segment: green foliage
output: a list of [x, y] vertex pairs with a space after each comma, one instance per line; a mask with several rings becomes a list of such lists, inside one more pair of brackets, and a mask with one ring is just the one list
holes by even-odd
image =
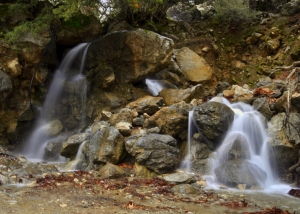
[[8, 6], [6, 5], [0, 5], [0, 16], [2, 16], [7, 12], [8, 8]]
[[218, 21], [223, 22], [229, 22], [233, 21], [246, 20], [250, 19], [254, 16], [254, 12], [250, 9], [249, 4], [249, 0], [216, 0], [215, 3], [215, 8], [216, 14], [215, 16]]
[[1, 36], [4, 42], [9, 43], [13, 43], [19, 40], [23, 36], [29, 33], [33, 36], [37, 36], [41, 33], [49, 28], [50, 24], [54, 17], [52, 13], [51, 7], [45, 7], [39, 8], [39, 0], [31, 0], [31, 3], [18, 3], [9, 5], [8, 10], [8, 15], [19, 21], [15, 27], [14, 25], [13, 29], [5, 34], [2, 32]]
[[83, 15], [84, 14], [79, 14], [78, 16], [74, 16], [69, 19], [62, 22], [62, 26], [65, 27], [75, 29], [79, 29], [90, 24], [91, 20], [92, 17]]
[[99, 2], [98, 0], [64, 0], [58, 6], [53, 9], [53, 14], [60, 18], [62, 18], [65, 20], [69, 20], [74, 17], [81, 14], [87, 15], [93, 15], [97, 16], [98, 14], [98, 7], [100, 7]]
[[106, 20], [112, 19], [116, 19], [121, 21], [126, 20], [132, 25], [141, 27], [147, 23], [149, 26], [164, 17], [168, 0], [33, 0], [27, 1], [21, 0], [9, 5], [7, 13], [11, 20], [14, 20], [13, 24], [8, 27], [12, 30], [5, 33], [0, 31], [0, 39], [7, 43], [14, 43], [24, 36], [29, 33], [33, 36], [37, 36], [46, 30], [49, 30], [53, 21], [58, 19], [62, 20], [63, 26], [77, 29], [86, 26], [90, 21], [92, 15], [101, 20], [102, 14]]

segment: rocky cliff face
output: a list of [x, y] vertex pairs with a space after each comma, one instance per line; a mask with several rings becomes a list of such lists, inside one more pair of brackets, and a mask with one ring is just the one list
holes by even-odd
[[[82, 42], [91, 42], [88, 52], [84, 71], [89, 81], [86, 114], [90, 121], [89, 126], [93, 121], [108, 120], [111, 114], [115, 121], [110, 123], [125, 137], [148, 132], [166, 135], [178, 140], [178, 147], [186, 142], [188, 112], [194, 106], [199, 106], [219, 93], [234, 103], [240, 101], [254, 105], [269, 120], [273, 121], [274, 115], [286, 114], [288, 118], [280, 117], [285, 131], [278, 128], [274, 130], [274, 140], [270, 142], [277, 152], [284, 151], [281, 157], [289, 157], [292, 161], [285, 161], [281, 170], [286, 172], [288, 167], [296, 161], [300, 140], [297, 121], [299, 106], [298, 76], [287, 77], [294, 68], [296, 74], [299, 66], [300, 52], [299, 31], [300, 21], [297, 15], [283, 16], [279, 14], [261, 13], [250, 22], [238, 20], [227, 23], [216, 23], [214, 19], [189, 20], [188, 22], [167, 21], [163, 24], [157, 23], [161, 30], [157, 32], [140, 29], [125, 30], [127, 26], [105, 35], [100, 25], [94, 21], [79, 29], [73, 29], [69, 26], [63, 25], [54, 34], [48, 30], [37, 38], [29, 33], [16, 44], [10, 45], [0, 42], [0, 113], [1, 117], [0, 132], [0, 145], [11, 149], [21, 147], [31, 129], [34, 121], [45, 98], [54, 73], [61, 59], [70, 48]], [[148, 92], [144, 80], [149, 77], [165, 81], [166, 85], [174, 85], [178, 88], [166, 89], [160, 92], [159, 104], [153, 104], [155, 108], [144, 105], [149, 102]], [[212, 126], [210, 131], [211, 141], [218, 138], [219, 130]], [[124, 119], [129, 110], [118, 111], [127, 105], [131, 110], [129, 119]], [[1, 18], [1, 24], [5, 26], [5, 20]], [[176, 164], [179, 154], [176, 149]], [[276, 4], [285, 3], [279, 0]], [[203, 115], [210, 115], [204, 111]], [[292, 0], [289, 4], [296, 3]], [[63, 132], [68, 129], [63, 127]], [[157, 169], [153, 171], [162, 172]]]

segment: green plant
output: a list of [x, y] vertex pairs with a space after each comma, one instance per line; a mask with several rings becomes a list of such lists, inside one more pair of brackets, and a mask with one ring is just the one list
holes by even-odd
[[79, 29], [83, 27], [88, 25], [91, 21], [92, 17], [83, 15], [84, 14], [80, 14], [77, 16], [71, 17], [70, 19], [66, 20], [63, 21], [62, 24], [65, 28], [66, 27], [75, 29]]
[[8, 8], [7, 13], [9, 17], [13, 17], [13, 19], [17, 20], [15, 24], [11, 26], [11, 30], [5, 33], [4, 32], [0, 35], [3, 41], [7, 43], [13, 43], [19, 40], [19, 39], [27, 34], [30, 34], [35, 37], [46, 30], [48, 30], [51, 22], [54, 18], [51, 7], [44, 6], [37, 0], [32, 0], [28, 3], [17, 3], [9, 5]]
[[216, 12], [215, 17], [218, 21], [223, 22], [229, 22], [233, 21], [246, 20], [250, 19], [254, 17], [254, 11], [251, 10], [249, 6], [249, 1], [247, 0], [216, 0], [215, 3], [215, 10]]
[[[24, 36], [28, 34], [35, 37], [42, 33], [46, 30], [50, 30], [52, 24], [58, 20], [62, 21], [63, 26], [77, 29], [86, 26], [90, 21], [91, 16], [94, 16], [103, 22], [116, 19], [120, 21], [126, 20], [133, 25], [138, 26], [142, 26], [146, 24], [158, 21], [165, 15], [165, 11], [167, 6], [168, 0], [42, 0], [20, 0], [15, 3], [9, 5], [8, 8], [7, 16], [16, 21], [7, 28], [11, 31], [5, 32], [0, 29], [0, 38], [6, 43], [14, 43]], [[2, 6], [0, 10], [3, 10]]]

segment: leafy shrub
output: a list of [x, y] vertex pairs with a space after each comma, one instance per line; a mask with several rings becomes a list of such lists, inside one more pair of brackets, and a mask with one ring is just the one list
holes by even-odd
[[224, 22], [230, 22], [235, 21], [246, 20], [250, 19], [254, 17], [254, 11], [251, 10], [249, 6], [249, 0], [215, 0], [215, 9], [216, 13], [215, 16], [219, 21]]

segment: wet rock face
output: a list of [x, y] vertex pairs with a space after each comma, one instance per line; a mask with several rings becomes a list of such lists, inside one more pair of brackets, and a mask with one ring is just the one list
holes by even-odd
[[0, 69], [0, 101], [2, 101], [8, 96], [12, 89], [12, 83], [8, 75], [3, 72]]
[[252, 104], [254, 108], [258, 111], [264, 116], [265, 116], [267, 120], [270, 120], [273, 115], [272, 111], [271, 111], [268, 103], [267, 102], [266, 98], [265, 97], [263, 98], [258, 98], [254, 100], [253, 104]]
[[162, 108], [144, 122], [143, 127], [149, 129], [156, 127], [160, 127], [160, 133], [170, 135], [174, 137], [176, 137], [177, 136], [188, 128], [187, 125], [188, 119], [187, 117], [190, 106], [184, 102], [180, 102], [171, 106]]
[[[91, 78], [91, 82], [100, 75], [101, 76], [104, 67], [106, 71], [110, 71], [104, 76], [109, 76], [113, 72], [116, 77], [116, 79], [122, 82], [138, 82], [143, 80], [147, 77], [167, 67], [169, 64], [174, 44], [172, 40], [150, 31], [147, 31], [140, 29], [132, 31], [119, 31], [108, 34], [100, 39], [95, 41], [90, 45], [86, 63], [87, 69], [87, 76]], [[101, 84], [101, 77], [98, 82], [94, 84]], [[113, 69], [111, 70], [107, 70], [107, 66]]]
[[245, 160], [239, 159], [235, 159], [237, 160], [233, 160], [229, 161], [222, 165], [216, 168], [214, 171], [219, 181], [225, 184], [232, 186], [236, 186], [239, 184], [245, 184], [248, 186], [257, 186], [262, 185], [265, 181], [267, 177], [267, 174], [256, 165], [249, 162]]
[[179, 150], [177, 147], [177, 142], [172, 136], [151, 133], [144, 136], [140, 135], [130, 136], [126, 141], [125, 145], [126, 149], [131, 155], [135, 157], [136, 161], [140, 164], [145, 166], [150, 169], [156, 172], [161, 174], [172, 171], [178, 166], [179, 160]]
[[[292, 143], [290, 143], [289, 138], [293, 139], [292, 138], [297, 136], [296, 133], [294, 128], [292, 124], [289, 124], [285, 125], [285, 121], [287, 120], [285, 113], [280, 113], [271, 118], [271, 119], [268, 126], [268, 132], [271, 137], [272, 135], [272, 138], [270, 138], [268, 143], [271, 145], [275, 154], [276, 158], [280, 164], [278, 164], [279, 171], [282, 171], [285, 167], [285, 169], [290, 167], [291, 166], [297, 161], [298, 155], [297, 151]], [[293, 118], [292, 113], [290, 117], [291, 118], [292, 117]], [[290, 134], [288, 130], [292, 131], [291, 132]], [[290, 119], [292, 121], [295, 119]]]
[[215, 147], [218, 143], [219, 139], [226, 133], [234, 118], [234, 113], [229, 107], [224, 104], [216, 102], [208, 102], [194, 108], [194, 115], [193, 115], [197, 125], [201, 133], [209, 140], [213, 142], [214, 142]]
[[300, 148], [300, 129], [299, 131], [300, 123], [300, 114], [298, 113], [291, 113], [288, 119], [288, 121], [286, 131], [286, 135], [291, 143], [295, 146], [297, 147], [295, 148]]
[[104, 125], [99, 127], [91, 137], [89, 145], [87, 151], [84, 151], [85, 156], [89, 158], [89, 164], [98, 163], [105, 163], [110, 162], [108, 163], [116, 164], [120, 162], [124, 156], [125, 154], [124, 139], [120, 132], [114, 127], [112, 126], [106, 126]]
[[86, 139], [87, 141], [88, 135], [85, 133], [79, 133], [81, 134], [76, 134], [70, 137], [69, 137], [67, 141], [63, 143], [60, 153], [60, 155], [65, 157], [69, 158], [75, 155], [77, 155], [76, 154], [81, 143], [83, 143]]
[[54, 160], [58, 157], [58, 153], [59, 154], [62, 147], [62, 139], [58, 139], [56, 140], [55, 140], [48, 142], [45, 148], [44, 149], [44, 159], [49, 160]]

